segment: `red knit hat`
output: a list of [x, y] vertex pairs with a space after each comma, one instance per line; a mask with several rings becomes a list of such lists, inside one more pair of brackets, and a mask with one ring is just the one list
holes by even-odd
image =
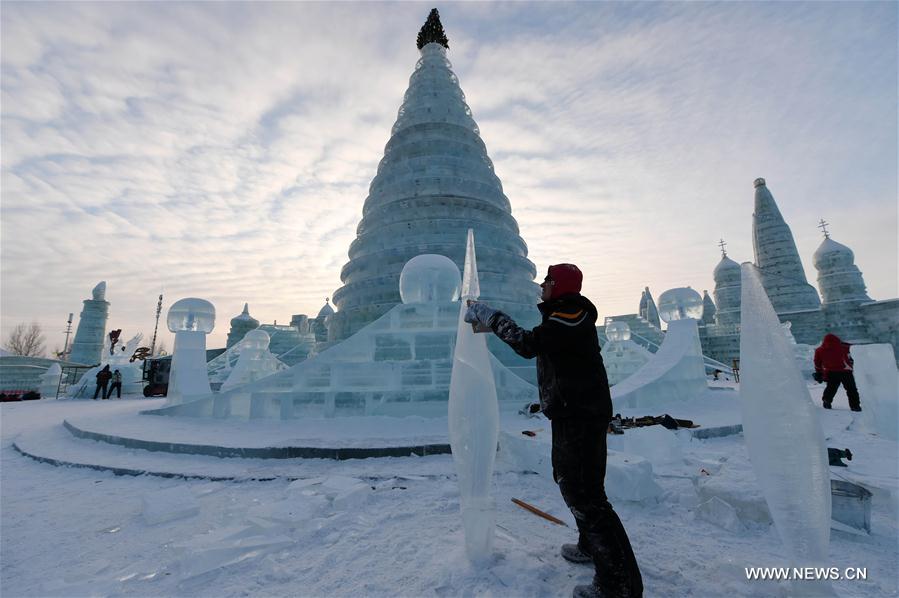
[[551, 298], [554, 299], [567, 294], [579, 293], [582, 287], [583, 274], [578, 267], [572, 264], [563, 263], [549, 266], [547, 276], [554, 281]]

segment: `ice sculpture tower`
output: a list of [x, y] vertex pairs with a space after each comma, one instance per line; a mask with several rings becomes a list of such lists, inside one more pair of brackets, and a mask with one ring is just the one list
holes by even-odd
[[645, 288], [641, 296], [638, 313], [643, 318], [659, 329], [661, 329], [661, 324], [658, 311], [648, 286]]
[[714, 302], [710, 296], [707, 290], [703, 290], [703, 309], [701, 323], [705, 325], [713, 324], [715, 320], [715, 316], [717, 308]]
[[83, 301], [84, 306], [82, 311], [70, 354], [69, 360], [76, 363], [93, 365], [100, 363], [105, 337], [105, 329], [108, 317], [109, 303], [105, 300], [106, 282], [102, 281], [92, 289], [92, 299], [87, 299]]
[[[478, 249], [482, 300], [516, 318], [523, 325], [536, 324], [538, 288], [533, 281], [537, 269], [527, 258], [528, 251], [487, 151], [447, 56], [448, 42], [435, 9], [417, 37], [420, 55], [364, 206], [362, 218], [348, 252], [349, 260], [341, 271], [342, 286], [332, 298], [338, 310], [329, 321], [328, 334], [329, 341], [344, 340], [400, 303], [398, 279], [405, 262], [422, 253], [441, 254], [451, 259], [462, 269], [467, 228], [473, 229], [479, 241]], [[491, 348], [506, 362], [503, 351], [491, 342]]]
[[872, 301], [866, 292], [866, 287], [860, 270], [854, 263], [854, 255], [850, 248], [833, 240], [825, 230], [824, 239], [814, 254], [814, 265], [818, 272], [818, 284], [823, 300], [822, 308], [824, 315], [826, 332], [833, 333], [847, 341], [867, 340], [867, 326], [860, 309], [860, 304]]
[[231, 319], [230, 324], [230, 328], [226, 342], [226, 348], [230, 348], [244, 338], [248, 332], [259, 327], [260, 322], [250, 315], [248, 309], [248, 303], [245, 303], [243, 310], [240, 314]]
[[818, 344], [822, 338], [824, 325], [821, 303], [817, 291], [807, 281], [792, 234], [763, 178], [754, 180], [755, 194], [752, 232], [755, 263], [760, 272], [763, 285], [781, 322], [792, 321], [792, 329], [797, 342], [805, 344]]

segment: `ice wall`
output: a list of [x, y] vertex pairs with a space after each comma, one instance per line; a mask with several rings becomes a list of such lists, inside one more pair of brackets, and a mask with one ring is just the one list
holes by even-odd
[[823, 432], [805, 382], [795, 363], [793, 351], [764, 289], [757, 269], [750, 263], [743, 263], [742, 270], [741, 324], [741, 399], [744, 437], [751, 462], [780, 537], [786, 547], [791, 566], [828, 566], [831, 507], [830, 473]]
[[863, 411], [861, 417], [867, 431], [877, 434], [884, 438], [896, 441], [899, 424], [899, 375], [892, 346], [888, 344], [874, 344], [870, 345], [852, 345], [851, 354], [854, 361], [854, 375], [859, 391]]

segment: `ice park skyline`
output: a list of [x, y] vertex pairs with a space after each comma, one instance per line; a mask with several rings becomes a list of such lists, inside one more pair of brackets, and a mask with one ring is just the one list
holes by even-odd
[[97, 282], [108, 281], [109, 327], [152, 335], [156, 297], [164, 292], [166, 307], [184, 296], [208, 299], [218, 313], [208, 346], [224, 346], [229, 322], [248, 301], [251, 315], [264, 323], [287, 323], [298, 312], [314, 316], [336, 289], [365, 200], [419, 54], [414, 41], [432, 6], [439, 8], [451, 61], [540, 277], [549, 263], [576, 262], [585, 273], [584, 290], [604, 316], [636, 312], [644, 285], [656, 295], [678, 285], [710, 290], [721, 237], [736, 262], [752, 261], [753, 180], [763, 176], [792, 232], [810, 283], [817, 287], [812, 255], [822, 240], [818, 219], [826, 219], [832, 239], [852, 248], [873, 300], [897, 297], [897, 4], [886, 2], [832, 3], [260, 3], [5, 3], [2, 14], [2, 122], [0, 186], [2, 337], [18, 322], [40, 322], [50, 350], [62, 346], [66, 315], [77, 313]]

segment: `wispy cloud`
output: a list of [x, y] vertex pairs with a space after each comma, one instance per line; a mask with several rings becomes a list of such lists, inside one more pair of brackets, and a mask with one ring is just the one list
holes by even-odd
[[[184, 296], [203, 296], [217, 305], [219, 322], [210, 344], [222, 344], [229, 320], [248, 300], [254, 317], [286, 322], [293, 313], [314, 313], [336, 288], [365, 198], [418, 54], [413, 41], [428, 9], [416, 4], [5, 3], [2, 18], [2, 317], [3, 333], [19, 321], [36, 319], [53, 333], [100, 279], [108, 280], [112, 324], [128, 332], [151, 331], [156, 294], [163, 289], [169, 302]], [[891, 3], [582, 3], [502, 4], [454, 3], [440, 11], [452, 45], [449, 55], [539, 271], [552, 261], [576, 261], [587, 274], [585, 289], [606, 315], [635, 311], [642, 286], [711, 288], [719, 237], [725, 237], [735, 260], [751, 260], [752, 179], [764, 175], [795, 235], [811, 281], [820, 216], [832, 221], [834, 237], [853, 248], [874, 298], [897, 295], [896, 78], [896, 5]]]

